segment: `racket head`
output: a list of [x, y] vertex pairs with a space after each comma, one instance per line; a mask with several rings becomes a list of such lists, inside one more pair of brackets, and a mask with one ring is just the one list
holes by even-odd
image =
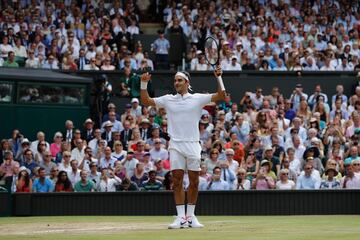
[[209, 64], [213, 67], [216, 67], [214, 66], [218, 65], [220, 56], [220, 49], [218, 43], [215, 38], [214, 38], [210, 36], [205, 39], [204, 52], [205, 50], [205, 58], [208, 63]]

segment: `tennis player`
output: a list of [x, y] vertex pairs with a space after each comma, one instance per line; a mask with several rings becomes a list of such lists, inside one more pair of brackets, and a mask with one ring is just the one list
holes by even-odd
[[[189, 73], [185, 72], [176, 72], [174, 79], [174, 87], [177, 93], [175, 96], [170, 94], [155, 98], [150, 98], [147, 91], [147, 85], [152, 76], [148, 73], [141, 74], [141, 102], [146, 106], [155, 106], [159, 108], [165, 108], [167, 113], [168, 131], [170, 138], [169, 149], [171, 170], [172, 170], [174, 194], [177, 212], [177, 216], [173, 223], [169, 225], [169, 229], [175, 229], [187, 227], [198, 228], [204, 227], [199, 222], [194, 214], [198, 195], [199, 174], [201, 158], [201, 148], [198, 124], [201, 117], [202, 109], [207, 103], [223, 100], [225, 96], [225, 91], [220, 88], [223, 80], [219, 77], [223, 74], [221, 68], [217, 67], [213, 73], [218, 80], [218, 89], [217, 93], [211, 94], [190, 94], [188, 90], [191, 90]], [[188, 171], [189, 181], [190, 182], [187, 194], [187, 206], [185, 214], [185, 195], [183, 187], [183, 176], [185, 171]]]

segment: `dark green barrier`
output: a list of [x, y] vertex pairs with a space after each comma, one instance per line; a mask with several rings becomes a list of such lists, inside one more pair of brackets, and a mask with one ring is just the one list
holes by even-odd
[[[197, 215], [314, 215], [337, 214], [360, 214], [360, 209], [358, 205], [360, 200], [360, 190], [323, 190], [319, 191], [309, 190], [283, 191], [279, 190], [261, 191], [252, 190], [250, 191], [225, 191], [203, 192], [199, 192], [199, 200], [196, 209]], [[75, 193], [25, 194], [13, 194], [13, 216], [46, 216], [69, 215], [171, 215], [175, 214], [175, 207], [172, 192], [161, 191], [159, 192], [126, 192], [104, 193]]]

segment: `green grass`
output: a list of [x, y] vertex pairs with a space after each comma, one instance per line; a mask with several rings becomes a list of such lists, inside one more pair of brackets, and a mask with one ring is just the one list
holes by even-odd
[[[167, 225], [174, 219], [171, 217], [122, 217], [105, 216], [77, 217], [18, 217], [0, 218], [0, 239], [84, 239], [88, 240], [93, 239], [104, 239], [108, 240], [117, 239], [147, 239], [168, 240], [187, 239], [215, 239], [219, 240], [234, 239], [246, 240], [257, 239], [259, 240], [268, 239], [294, 240], [299, 239], [353, 240], [360, 239], [360, 216], [328, 215], [330, 216], [200, 216], [199, 219], [206, 227], [202, 229], [190, 229], [168, 230]], [[94, 226], [106, 227], [96, 232]], [[3, 229], [13, 229], [13, 231], [4, 234]], [[113, 226], [107, 230], [106, 226]], [[25, 232], [31, 230], [36, 232]], [[46, 232], [47, 228], [51, 231]], [[66, 228], [66, 232], [62, 231]]]

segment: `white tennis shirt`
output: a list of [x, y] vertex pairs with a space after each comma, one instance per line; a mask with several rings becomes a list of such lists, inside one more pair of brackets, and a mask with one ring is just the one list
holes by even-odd
[[179, 94], [173, 95], [168, 94], [154, 99], [156, 106], [165, 108], [167, 114], [168, 132], [170, 136], [172, 141], [199, 141], [200, 139], [199, 128], [198, 128], [200, 117], [201, 119], [202, 108], [211, 101], [212, 94], [192, 94], [188, 93], [183, 95]]

